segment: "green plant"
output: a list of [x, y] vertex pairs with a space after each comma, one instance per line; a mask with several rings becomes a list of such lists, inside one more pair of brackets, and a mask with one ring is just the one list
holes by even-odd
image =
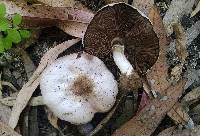
[[13, 44], [17, 44], [21, 42], [23, 40], [29, 38], [31, 34], [30, 31], [27, 30], [19, 27], [22, 21], [22, 17], [18, 14], [15, 14], [10, 20], [6, 18], [6, 7], [3, 3], [1, 4], [0, 5], [0, 53], [2, 53], [6, 50], [11, 48]]

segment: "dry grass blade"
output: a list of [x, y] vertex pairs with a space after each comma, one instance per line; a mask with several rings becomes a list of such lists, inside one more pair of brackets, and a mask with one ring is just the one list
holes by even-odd
[[0, 123], [0, 135], [3, 136], [22, 136], [13, 130], [13, 129], [6, 125], [1, 122]]
[[11, 115], [9, 122], [9, 126], [12, 128], [15, 128], [19, 119], [19, 117], [23, 109], [25, 108], [31, 97], [36, 88], [38, 87], [40, 79], [40, 75], [46, 67], [48, 65], [52, 63], [58, 56], [58, 55], [71, 46], [80, 41], [80, 39], [73, 39], [60, 44], [53, 48], [48, 51], [42, 58], [40, 64], [29, 80], [22, 88], [19, 93], [17, 97], [16, 102], [13, 107]]
[[200, 2], [199, 2], [194, 11], [191, 13], [191, 17], [195, 16], [200, 10]]

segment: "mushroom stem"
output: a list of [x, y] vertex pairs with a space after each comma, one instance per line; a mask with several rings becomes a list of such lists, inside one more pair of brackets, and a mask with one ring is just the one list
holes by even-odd
[[130, 76], [133, 72], [134, 70], [131, 64], [127, 59], [124, 53], [124, 45], [116, 44], [114, 45], [113, 46], [113, 58], [115, 63], [118, 67], [119, 68], [121, 73], [127, 76]]

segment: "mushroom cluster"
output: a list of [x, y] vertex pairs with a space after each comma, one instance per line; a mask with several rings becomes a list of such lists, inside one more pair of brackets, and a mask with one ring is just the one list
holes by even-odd
[[[52, 64], [46, 68], [41, 77], [40, 86], [44, 102], [56, 116], [63, 120], [76, 124], [83, 124], [91, 121], [96, 112], [106, 112], [110, 110], [114, 104], [118, 90], [118, 85], [112, 73], [108, 69], [103, 62], [108, 58], [113, 59], [115, 63], [120, 70], [123, 81], [120, 81], [127, 88], [131, 88], [134, 80], [139, 79], [138, 73], [142, 75], [156, 62], [159, 52], [159, 46], [158, 39], [148, 18], [138, 10], [124, 3], [119, 3], [108, 5], [98, 11], [87, 28], [83, 41], [86, 51], [80, 54], [78, 53], [71, 54], [58, 59]], [[130, 79], [129, 84], [125, 81]]]
[[114, 77], [101, 60], [94, 56], [84, 53], [80, 55], [76, 53], [68, 55], [58, 59], [52, 64], [46, 68], [41, 77], [40, 86], [44, 102], [53, 113], [61, 119], [70, 122], [74, 124], [83, 124], [91, 121], [93, 117], [96, 112], [105, 112], [109, 110], [113, 106], [115, 102], [116, 96], [118, 92], [117, 82], [115, 81]]

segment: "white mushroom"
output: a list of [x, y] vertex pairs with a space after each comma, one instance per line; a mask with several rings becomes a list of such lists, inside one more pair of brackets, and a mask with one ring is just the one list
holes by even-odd
[[114, 77], [101, 60], [94, 56], [85, 53], [81, 54], [82, 55], [75, 53], [70, 55], [62, 57], [57, 60], [52, 64], [46, 68], [41, 77], [40, 86], [44, 102], [51, 111], [57, 116], [61, 119], [72, 123], [73, 124], [83, 124], [91, 121], [93, 117], [96, 112], [106, 112], [111, 109], [114, 104], [118, 90], [117, 83], [114, 78]]

